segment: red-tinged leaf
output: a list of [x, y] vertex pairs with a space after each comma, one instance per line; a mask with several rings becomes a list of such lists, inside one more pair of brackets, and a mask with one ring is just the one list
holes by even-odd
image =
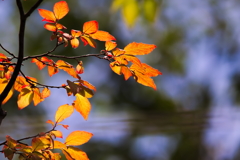
[[18, 108], [21, 109], [22, 109], [28, 106], [32, 102], [33, 98], [33, 92], [30, 87], [25, 87], [27, 88], [23, 88], [20, 93], [18, 97], [18, 102], [17, 100]]
[[133, 76], [133, 74], [130, 69], [126, 66], [122, 66], [121, 69], [122, 74], [124, 75], [124, 79], [127, 80], [132, 76]]
[[55, 122], [59, 123], [60, 122], [69, 117], [73, 113], [74, 109], [72, 105], [65, 104], [65, 105], [60, 106], [57, 111], [55, 115]]
[[54, 141], [54, 149], [67, 149], [67, 148], [66, 144], [63, 143], [59, 141], [55, 140]]
[[69, 11], [69, 9], [68, 5], [66, 1], [62, 1], [55, 3], [53, 9], [53, 13], [54, 11], [55, 16], [58, 20], [63, 18]]
[[48, 10], [42, 9], [38, 9], [38, 11], [41, 17], [44, 18], [43, 21], [47, 21], [52, 23], [55, 22], [56, 22], [56, 18], [53, 12]]
[[58, 68], [63, 70], [73, 77], [79, 79], [79, 77], [76, 71], [73, 67], [73, 66], [66, 62], [62, 60], [58, 60], [56, 63], [56, 64]]
[[[8, 79], [4, 78], [2, 79], [0, 79], [0, 94], [1, 94], [7, 85], [9, 81]], [[13, 86], [4, 100], [3, 100], [2, 104], [5, 104], [12, 96], [14, 92], [14, 88]]]
[[34, 106], [38, 105], [38, 104], [44, 100], [41, 95], [39, 88], [34, 88], [32, 89], [34, 94], [33, 97]]
[[76, 99], [74, 103], [74, 108], [82, 115], [85, 120], [89, 119], [88, 118], [88, 114], [89, 115], [91, 109], [91, 105], [88, 99], [87, 98], [82, 96], [82, 95], [78, 93], [74, 96], [76, 96]]
[[114, 49], [115, 47], [116, 49], [117, 43], [116, 42], [110, 41], [106, 41], [105, 44], [105, 49], [108, 51], [110, 51]]
[[88, 82], [83, 80], [79, 80], [80, 83], [90, 89], [95, 91], [96, 93], [96, 88], [91, 84]]
[[53, 64], [53, 60], [46, 58], [48, 57], [43, 57], [42, 56], [41, 61], [46, 62], [50, 63], [48, 64]]
[[61, 131], [57, 130], [53, 131], [51, 131], [51, 134], [54, 134], [54, 136], [59, 138], [63, 138], [63, 135]]
[[82, 42], [83, 40], [84, 46], [88, 44], [89, 44], [91, 47], [96, 48], [96, 42], [94, 41], [92, 37], [86, 36], [81, 36], [81, 38]]
[[66, 145], [75, 146], [81, 145], [89, 141], [93, 135], [94, 134], [84, 131], [75, 131], [71, 133], [67, 136], [67, 137], [65, 141], [65, 143]]
[[46, 98], [50, 96], [51, 92], [49, 89], [50, 88], [45, 87], [42, 91], [41, 96], [43, 97], [41, 98]]
[[40, 71], [41, 70], [46, 66], [43, 62], [42, 62], [35, 58], [33, 58], [31, 62], [36, 64]]
[[48, 66], [48, 72], [50, 77], [55, 74], [59, 72], [58, 68], [52, 66]]
[[33, 151], [36, 151], [48, 148], [49, 147], [51, 143], [50, 139], [49, 139], [45, 137], [35, 137], [37, 138], [33, 138], [32, 141], [32, 147]]
[[152, 50], [156, 48], [156, 45], [150, 44], [148, 44], [140, 43], [133, 42], [129, 44], [124, 48], [125, 53], [126, 52], [125, 54], [136, 55], [142, 55], [149, 54]]
[[67, 150], [61, 149], [61, 150], [65, 156], [67, 160], [75, 160], [75, 159], [71, 157], [70, 153], [67, 152]]
[[46, 23], [45, 25], [44, 23], [44, 28], [50, 31], [55, 32], [56, 32], [58, 28], [57, 28], [55, 24], [51, 23]]
[[48, 120], [48, 121], [45, 122], [48, 123], [52, 125], [53, 127], [55, 124], [52, 120]]
[[70, 145], [67, 149], [68, 153], [76, 160], [89, 160], [89, 159], [86, 153], [81, 150], [78, 148], [71, 146]]
[[92, 38], [95, 39], [99, 40], [100, 41], [109, 41], [116, 40], [116, 38], [107, 32], [105, 31], [98, 30], [98, 31], [92, 34], [91, 35]]
[[79, 40], [76, 38], [74, 38], [71, 40], [70, 41], [72, 48], [77, 48], [79, 45]]
[[23, 86], [28, 85], [28, 84], [25, 79], [24, 77], [20, 76], [18, 76], [14, 84], [14, 89], [18, 91], [18, 92], [22, 92], [21, 91], [23, 88]]
[[123, 74], [121, 72], [121, 67], [118, 63], [114, 62], [111, 62], [110, 65], [110, 67], [113, 71], [114, 72], [119, 75]]
[[69, 125], [66, 125], [60, 124], [66, 129], [70, 128], [69, 127]]
[[2, 53], [0, 53], [0, 59], [7, 59], [7, 56]]
[[71, 31], [71, 35], [76, 38], [80, 36], [82, 33], [81, 31], [75, 30], [72, 29]]
[[76, 72], [79, 74], [85, 73], [84, 72], [83, 62], [81, 60], [76, 67]]
[[87, 34], [91, 34], [97, 32], [98, 30], [98, 22], [94, 20], [93, 21], [89, 21], [84, 23], [83, 28], [83, 32]]

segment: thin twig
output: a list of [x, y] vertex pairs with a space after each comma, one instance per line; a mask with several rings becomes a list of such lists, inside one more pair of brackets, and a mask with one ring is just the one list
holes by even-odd
[[6, 52], [14, 58], [17, 58], [15, 55], [2, 46], [2, 44], [0, 44], [0, 47]]

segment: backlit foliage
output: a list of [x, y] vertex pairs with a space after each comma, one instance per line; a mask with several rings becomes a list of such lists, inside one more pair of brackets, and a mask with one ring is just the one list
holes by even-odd
[[[54, 4], [53, 11], [42, 9], [37, 9], [40, 15], [46, 23], [44, 24], [44, 28], [52, 32], [50, 39], [56, 41], [56, 46], [51, 50], [45, 53], [37, 55], [23, 57], [23, 62], [29, 60], [37, 66], [39, 70], [47, 68], [49, 76], [51, 77], [63, 70], [76, 80], [71, 81], [66, 79], [66, 83], [59, 86], [50, 86], [39, 82], [36, 78], [27, 76], [24, 73], [21, 69], [12, 87], [2, 104], [6, 103], [12, 96], [15, 91], [19, 92], [18, 96], [17, 105], [19, 109], [23, 109], [32, 103], [36, 106], [52, 94], [50, 89], [59, 88], [66, 90], [66, 96], [75, 96], [75, 100], [70, 104], [66, 104], [59, 106], [55, 114], [54, 120], [49, 120], [45, 122], [52, 126], [51, 130], [37, 134], [37, 135], [20, 139], [15, 139], [9, 136], [5, 136], [7, 141], [0, 143], [3, 146], [1, 151], [7, 159], [12, 160], [15, 154], [21, 160], [27, 159], [36, 160], [40, 159], [53, 160], [61, 159], [61, 155], [55, 152], [59, 149], [68, 160], [78, 159], [83, 160], [88, 160], [87, 154], [83, 151], [76, 147], [89, 141], [94, 134], [84, 131], [74, 131], [67, 136], [63, 142], [56, 140], [64, 137], [61, 131], [56, 129], [57, 126], [61, 126], [66, 129], [70, 126], [61, 122], [71, 116], [74, 111], [77, 111], [86, 121], [91, 110], [91, 104], [89, 100], [96, 93], [96, 88], [90, 83], [82, 79], [81, 75], [84, 71], [83, 62], [79, 60], [83, 57], [88, 57], [93, 56], [103, 60], [107, 60], [112, 71], [119, 75], [123, 75], [125, 80], [128, 80], [131, 76], [139, 83], [143, 85], [148, 86], [156, 90], [157, 88], [152, 78], [161, 74], [161, 72], [142, 62], [138, 59], [137, 55], [146, 55], [153, 51], [156, 47], [156, 45], [133, 42], [122, 48], [118, 48], [115, 37], [105, 31], [99, 30], [99, 24], [96, 20], [88, 21], [83, 24], [82, 30], [71, 29], [70, 33], [65, 32], [66, 27], [58, 22], [68, 14], [69, 8], [66, 1], [61, 1]], [[81, 40], [84, 46], [88, 45], [96, 49], [96, 40], [105, 42], [105, 49], [101, 50], [98, 54], [93, 54], [81, 55], [73, 57], [69, 56], [56, 55], [52, 54], [57, 47], [64, 46], [66, 47], [70, 44], [72, 48], [78, 48]], [[11, 61], [16, 57], [6, 50], [6, 54], [0, 53], [0, 93], [2, 93], [12, 77], [16, 64]], [[61, 59], [74, 59], [78, 62], [76, 66], [71, 64]], [[23, 143], [22, 141], [32, 139], [30, 144]], [[59, 58], [57, 61], [52, 60], [51, 57]], [[12, 57], [6, 57], [7, 52]]]

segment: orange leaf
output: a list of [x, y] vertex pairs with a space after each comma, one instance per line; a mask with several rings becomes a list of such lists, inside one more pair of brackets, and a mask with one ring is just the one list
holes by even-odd
[[7, 145], [9, 148], [13, 148], [14, 149], [16, 147], [17, 143], [17, 141], [13, 139], [9, 136], [7, 135], [6, 137]]
[[131, 66], [131, 70], [134, 70], [139, 72], [145, 75], [147, 75], [151, 77], [156, 77], [154, 76], [162, 75], [162, 73], [156, 69], [144, 63], [142, 63], [141, 66], [137, 66], [139, 65], [134, 64]]
[[28, 106], [32, 102], [33, 98], [33, 92], [30, 87], [25, 87], [27, 88], [23, 88], [20, 93], [18, 97], [18, 102], [17, 100], [18, 108], [21, 109], [22, 109]]
[[75, 30], [72, 29], [71, 31], [71, 35], [76, 38], [77, 37], [78, 37], [83, 33], [81, 31]]
[[57, 28], [55, 24], [51, 23], [46, 23], [45, 25], [44, 23], [44, 28], [50, 31], [55, 32], [56, 32], [58, 28]]
[[124, 49], [126, 53], [124, 54], [137, 55], [142, 55], [149, 54], [152, 50], [156, 48], [156, 45], [151, 44], [147, 44], [141, 43], [131, 42], [133, 43], [128, 44]]
[[96, 93], [96, 88], [91, 84], [88, 82], [83, 80], [79, 80], [80, 83], [90, 89], [95, 91]]
[[58, 130], [54, 130], [56, 131], [51, 131], [51, 132], [54, 136], [59, 138], [63, 138], [62, 132]]
[[95, 48], [96, 48], [96, 43], [93, 39], [92, 37], [88, 36], [84, 35], [86, 36], [81, 36], [81, 38], [82, 42], [83, 40], [84, 46], [88, 44], [92, 47]]
[[48, 120], [48, 121], [45, 122], [53, 125], [52, 126], [56, 125], [55, 124], [52, 120]]
[[134, 76], [135, 74], [134, 78], [137, 82], [143, 85], [148, 86], [154, 89], [155, 91], [157, 88], [153, 80], [154, 79], [152, 79], [148, 76], [138, 72], [135, 72]]
[[41, 94], [42, 98], [46, 98], [50, 96], [51, 92], [50, 91], [47, 87], [45, 87], [42, 92]]
[[34, 106], [38, 105], [38, 104], [44, 100], [41, 95], [39, 88], [34, 88], [32, 89], [34, 94], [33, 97]]
[[52, 66], [48, 66], [48, 72], [50, 77], [55, 74], [59, 72], [58, 68]]
[[81, 60], [76, 67], [76, 72], [79, 74], [85, 73], [84, 72], [83, 62]]
[[33, 138], [32, 141], [32, 145], [33, 151], [36, 151], [48, 148], [50, 145], [51, 144], [50, 139], [49, 139], [45, 137], [35, 137], [37, 138]]
[[66, 62], [62, 60], [58, 60], [56, 63], [56, 64], [58, 68], [63, 70], [73, 77], [76, 78], [80, 79], [79, 78], [79, 77], [76, 71], [73, 67], [73, 66]]
[[31, 62], [36, 64], [38, 66], [39, 70], [42, 70], [46, 65], [37, 59], [35, 58], [33, 58]]
[[66, 1], [62, 1], [55, 3], [53, 9], [53, 13], [54, 11], [55, 16], [58, 20], [63, 18], [69, 11], [69, 9], [68, 5]]
[[116, 49], [117, 43], [116, 42], [110, 41], [106, 41], [105, 44], [105, 49], [108, 51], [110, 51], [114, 49], [115, 47]]
[[83, 32], [87, 34], [91, 34], [97, 32], [98, 30], [98, 22], [94, 20], [93, 21], [89, 21], [84, 23], [83, 28]]
[[65, 129], [68, 129], [69, 125], [65, 125], [61, 124]]
[[89, 115], [91, 109], [91, 105], [88, 99], [87, 98], [82, 96], [82, 95], [78, 93], [74, 96], [76, 96], [76, 101], [74, 103], [74, 108], [82, 115], [85, 120], [89, 119], [88, 118], [88, 114]]
[[81, 145], [89, 141], [93, 135], [94, 134], [84, 131], [75, 131], [71, 133], [67, 136], [67, 137], [65, 141], [66, 146], [67, 145], [76, 146]]
[[63, 143], [59, 141], [55, 140], [54, 141], [54, 149], [66, 149], [66, 145]]
[[107, 32], [105, 31], [98, 30], [98, 31], [90, 35], [93, 39], [96, 39], [100, 41], [107, 41], [116, 40], [116, 38]]
[[65, 104], [65, 105], [60, 106], [57, 111], [55, 115], [55, 121], [58, 123], [69, 117], [73, 113], [74, 109], [72, 105]]
[[76, 38], [72, 38], [74, 39], [70, 40], [71, 45], [73, 48], [77, 48], [79, 45], [79, 40]]
[[67, 149], [68, 152], [74, 159], [79, 160], [89, 160], [89, 159], [86, 153], [81, 150], [78, 148], [71, 146], [70, 145]]
[[125, 80], [128, 80], [132, 75], [133, 77], [133, 75], [130, 69], [126, 66], [122, 66], [121, 69], [121, 71], [124, 76]]
[[38, 9], [38, 11], [41, 17], [44, 18], [42, 21], [46, 21], [51, 22], [51, 23], [56, 22], [56, 18], [53, 12], [48, 10], [42, 9]]
[[[1, 94], [7, 85], [9, 81], [8, 79], [4, 78], [5, 79], [0, 79], [0, 94]], [[3, 100], [2, 104], [5, 104], [12, 96], [14, 92], [14, 88], [13, 86], [4, 100]]]

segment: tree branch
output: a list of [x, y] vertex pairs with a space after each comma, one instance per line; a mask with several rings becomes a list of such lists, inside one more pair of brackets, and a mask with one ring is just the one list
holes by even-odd
[[9, 92], [13, 86], [20, 71], [23, 60], [24, 54], [24, 36], [25, 30], [26, 20], [31, 14], [40, 4], [43, 0], [38, 0], [33, 7], [32, 6], [25, 16], [23, 8], [21, 1], [22, 0], [16, 0], [16, 3], [19, 11], [20, 17], [20, 23], [18, 40], [19, 45], [18, 52], [18, 60], [11, 78], [9, 82], [5, 88], [0, 96], [0, 126], [2, 121], [6, 116], [7, 114], [7, 112], [2, 109], [2, 103], [3, 101], [7, 96]]

